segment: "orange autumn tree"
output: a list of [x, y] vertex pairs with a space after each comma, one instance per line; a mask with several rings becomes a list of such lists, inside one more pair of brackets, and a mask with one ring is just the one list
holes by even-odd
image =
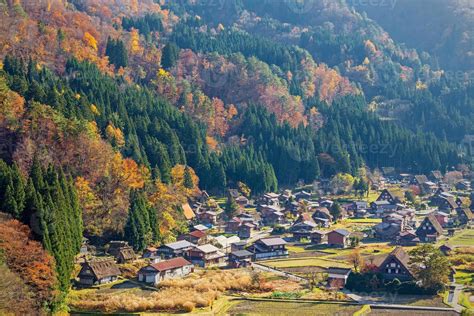
[[29, 227], [16, 220], [8, 220], [2, 219], [0, 222], [0, 250], [9, 269], [20, 277], [30, 289], [33, 298], [36, 303], [38, 311], [41, 310], [43, 304], [51, 305], [57, 301], [59, 293], [57, 289], [57, 281], [55, 273], [55, 264], [54, 260], [42, 247], [40, 243], [32, 239]]

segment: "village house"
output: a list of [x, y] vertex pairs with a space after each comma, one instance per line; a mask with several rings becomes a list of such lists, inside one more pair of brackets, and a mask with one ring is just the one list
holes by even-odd
[[390, 204], [395, 205], [401, 203], [402, 203], [403, 198], [400, 194], [396, 193], [395, 192], [388, 189], [384, 189], [380, 194], [377, 199], [376, 201], [388, 201]]
[[306, 200], [310, 200], [312, 196], [311, 193], [307, 192], [303, 190], [303, 191], [298, 192], [294, 194], [296, 201]]
[[316, 230], [311, 233], [311, 243], [317, 245], [323, 244], [327, 244], [328, 240], [327, 238], [327, 234], [328, 232]]
[[382, 200], [378, 201], [378, 200], [371, 203], [371, 212], [375, 214], [378, 217], [383, 217], [385, 214], [396, 211], [398, 209], [398, 205], [397, 204], [393, 204], [389, 201], [386, 200]]
[[431, 171], [429, 176], [429, 180], [434, 181], [432, 182], [438, 183], [443, 181], [443, 177], [442, 173], [438, 170], [433, 170], [435, 171]]
[[194, 212], [189, 204], [190, 203], [186, 203], [181, 205], [181, 209], [186, 220], [191, 221], [195, 219], [196, 217], [195, 213]]
[[221, 267], [226, 265], [226, 255], [223, 253], [216, 247], [210, 244], [200, 246], [196, 246], [188, 250], [187, 253], [186, 258], [192, 262], [192, 263], [204, 268], [215, 267]]
[[207, 191], [203, 190], [200, 195], [199, 195], [197, 199], [198, 201], [199, 202], [203, 204], [207, 202], [210, 198], [210, 196]]
[[328, 276], [328, 287], [331, 289], [340, 290], [344, 288], [347, 282], [347, 280], [352, 271], [352, 269], [348, 268], [329, 267], [326, 272], [327, 272]]
[[426, 216], [416, 231], [416, 235], [417, 235], [421, 242], [436, 242], [443, 233], [443, 229], [433, 214], [428, 214], [430, 215]]
[[225, 233], [230, 234], [237, 234], [238, 237], [246, 239], [251, 237], [253, 233], [258, 227], [255, 221], [252, 217], [248, 218], [249, 217], [234, 217], [226, 223], [225, 229]]
[[326, 199], [324, 199], [319, 202], [319, 203], [321, 207], [328, 208], [328, 209], [331, 208], [334, 203], [332, 200]]
[[151, 259], [157, 258], [159, 257], [157, 253], [157, 251], [158, 249], [154, 247], [147, 247], [144, 251], [142, 255], [142, 258]]
[[235, 201], [239, 206], [243, 208], [247, 206], [249, 203], [249, 199], [244, 196], [240, 196], [236, 198]]
[[206, 210], [202, 212], [201, 212], [196, 215], [198, 221], [203, 224], [212, 225], [216, 225], [217, 223], [218, 214], [216, 211]]
[[461, 225], [465, 225], [473, 221], [474, 219], [474, 215], [472, 211], [470, 209], [466, 208], [458, 208], [456, 209], [457, 217], [457, 222]]
[[262, 222], [263, 224], [267, 226], [272, 226], [285, 223], [285, 214], [280, 211], [267, 211], [266, 208], [264, 212], [263, 210], [261, 214]]
[[348, 247], [350, 243], [349, 239], [350, 235], [350, 232], [344, 229], [335, 229], [337, 230], [330, 231], [327, 235], [328, 245], [332, 247], [337, 247], [344, 248]]
[[269, 192], [271, 193], [266, 193], [262, 196], [261, 196], [259, 205], [260, 204], [263, 205], [274, 206], [278, 207], [280, 205], [279, 200], [279, 195], [276, 193]]
[[471, 189], [471, 183], [469, 181], [465, 180], [458, 181], [455, 185], [456, 190], [461, 191], [470, 191]]
[[185, 256], [186, 252], [190, 249], [194, 247], [195, 247], [195, 245], [185, 240], [175, 242], [162, 245], [160, 246], [157, 251], [157, 255], [161, 257], [161, 258], [168, 259], [176, 257]]
[[218, 235], [220, 236], [212, 237], [212, 240], [213, 244], [220, 248], [222, 251], [226, 252], [226, 253], [230, 251], [231, 247], [232, 244], [240, 242], [240, 238], [237, 236], [231, 236], [227, 237], [223, 235]]
[[121, 249], [130, 247], [127, 241], [110, 241], [108, 244], [107, 253], [115, 257], [117, 256], [120, 250]]
[[450, 223], [450, 214], [441, 211], [437, 211], [433, 213], [433, 214], [439, 223], [442, 227], [447, 227]]
[[458, 208], [461, 207], [469, 207], [469, 205], [470, 199], [467, 197], [463, 197], [461, 196], [456, 198], [455, 203], [457, 204]]
[[201, 224], [197, 224], [199, 225], [194, 225], [192, 228], [192, 230], [197, 230], [205, 232], [209, 230], [209, 227], [206, 226]]
[[286, 241], [281, 238], [275, 237], [271, 238], [264, 238], [257, 240], [254, 244], [249, 247], [249, 251], [253, 252], [255, 260], [262, 260], [269, 259], [286, 257], [288, 256], [288, 252], [286, 248]]
[[151, 264], [142, 268], [138, 272], [138, 281], [150, 284], [157, 285], [164, 280], [183, 277], [188, 275], [193, 272], [194, 266], [190, 262], [185, 259], [181, 257], [177, 257], [172, 259]]
[[136, 259], [136, 256], [134, 251], [132, 247], [130, 246], [124, 246], [126, 247], [121, 247], [118, 251], [117, 255], [115, 255], [116, 262], [120, 264], [130, 262]]
[[245, 250], [245, 249], [247, 246], [247, 241], [239, 241], [241, 242], [232, 243], [231, 246], [231, 252], [233, 252], [241, 250]]
[[456, 203], [454, 195], [451, 194], [447, 192], [441, 191], [439, 188], [438, 190], [430, 199], [430, 206], [434, 206], [439, 208], [439, 210], [444, 211], [450, 214], [454, 210], [459, 206]]
[[238, 250], [230, 253], [228, 259], [228, 263], [229, 267], [234, 268], [240, 268], [247, 267], [251, 265], [252, 258], [254, 254], [246, 250]]
[[317, 227], [317, 225], [312, 219], [309, 213], [302, 213], [289, 229], [289, 230], [293, 235], [293, 236], [296, 240], [300, 240], [306, 238], [306, 239], [310, 239], [311, 232]]
[[428, 194], [432, 194], [436, 192], [438, 188], [438, 186], [436, 183], [429, 181], [423, 182], [420, 186], [421, 193], [426, 195]]
[[331, 224], [333, 220], [333, 216], [330, 213], [329, 209], [326, 207], [320, 207], [315, 210], [315, 211], [312, 216], [313, 221], [319, 226], [322, 227], [330, 227]]
[[85, 261], [82, 265], [81, 269], [78, 275], [79, 284], [88, 286], [104, 284], [116, 281], [121, 272], [115, 262], [111, 259], [104, 259], [106, 260], [101, 260]]
[[407, 230], [400, 232], [398, 236], [396, 238], [396, 244], [403, 246], [413, 246], [417, 245], [420, 241], [420, 240], [417, 236], [415, 230], [411, 229], [412, 230]]
[[378, 271], [382, 276], [384, 281], [391, 281], [397, 279], [403, 282], [413, 280], [413, 274], [410, 269], [409, 264], [409, 256], [402, 247], [397, 247], [389, 254], [385, 258], [378, 266]]
[[194, 231], [181, 235], [178, 237], [178, 241], [185, 240], [193, 244], [200, 245], [206, 244], [208, 241], [207, 235], [205, 232], [198, 230], [194, 230]]
[[410, 184], [413, 185], [420, 186], [424, 183], [429, 181], [428, 177], [425, 175], [415, 175], [411, 180]]

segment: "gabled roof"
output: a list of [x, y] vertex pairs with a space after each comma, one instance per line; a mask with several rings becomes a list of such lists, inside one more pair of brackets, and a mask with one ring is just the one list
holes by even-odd
[[346, 276], [349, 275], [352, 271], [352, 269], [348, 268], [328, 267], [326, 271], [329, 274]]
[[163, 245], [174, 250], [177, 250], [189, 247], [193, 247], [195, 246], [194, 244], [189, 242], [185, 240], [181, 240], [183, 241], [172, 242], [174, 243], [170, 243]]
[[185, 259], [181, 257], [179, 257], [168, 260], [155, 263], [149, 265], [159, 272], [183, 267], [189, 265], [191, 265], [191, 263]]
[[193, 228], [196, 230], [205, 231], [209, 229], [207, 226], [200, 224], [196, 225]]
[[474, 215], [471, 210], [466, 208], [463, 208], [458, 211], [462, 213], [460, 214], [464, 214], [468, 220], [472, 220], [474, 217]]
[[120, 270], [114, 261], [110, 259], [106, 259], [108, 260], [97, 260], [83, 263], [83, 269], [88, 266], [92, 272], [98, 280], [108, 277], [120, 275], [121, 271]]
[[192, 220], [196, 216], [194, 212], [189, 204], [190, 203], [186, 203], [181, 205], [182, 208], [184, 217], [188, 220]]
[[426, 175], [415, 175], [414, 177], [419, 184], [420, 184], [424, 183], [428, 181], [428, 179]]
[[253, 253], [246, 250], [240, 250], [232, 252], [231, 253], [232, 255], [239, 258], [251, 256], [253, 255]]
[[433, 214], [429, 214], [428, 217], [427, 215], [423, 221], [429, 221], [438, 233], [441, 234], [443, 233], [443, 229], [442, 227], [436, 218]]
[[132, 247], [124, 247], [120, 249], [119, 250], [117, 256], [117, 257], [121, 255], [124, 260], [130, 260], [135, 258], [135, 254]]
[[276, 237], [274, 238], [267, 238], [259, 239], [258, 241], [262, 243], [267, 246], [285, 245], [286, 243], [286, 241], [281, 238]]
[[199, 239], [205, 237], [206, 235], [206, 233], [202, 231], [198, 230], [194, 230], [196, 231], [193, 231], [189, 233], [188, 234], [188, 235]]
[[350, 232], [344, 229], [337, 229], [332, 231], [333, 232], [335, 232], [343, 236], [349, 236], [350, 234]]
[[412, 272], [409, 265], [410, 258], [408, 254], [402, 247], [398, 246], [389, 254], [387, 256], [379, 266], [380, 267], [386, 266], [385, 265], [385, 263], [388, 262], [394, 258], [398, 260], [407, 270], [408, 271], [412, 274]]
[[208, 244], [204, 245], [195, 247], [196, 248], [202, 252], [204, 253], [208, 253], [217, 252], [219, 249], [216, 247], [210, 244]]

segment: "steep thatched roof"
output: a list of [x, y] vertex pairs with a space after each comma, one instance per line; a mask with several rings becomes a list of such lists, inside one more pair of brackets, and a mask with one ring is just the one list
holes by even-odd
[[116, 276], [120, 275], [121, 271], [116, 264], [112, 259], [108, 259], [104, 260], [97, 260], [84, 263], [80, 275], [87, 269], [89, 269], [95, 277], [99, 280], [107, 277]]

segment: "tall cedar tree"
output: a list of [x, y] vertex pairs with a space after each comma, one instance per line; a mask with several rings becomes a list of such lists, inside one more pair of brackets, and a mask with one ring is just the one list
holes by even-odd
[[[150, 220], [150, 213], [155, 210], [150, 211], [144, 194], [145, 193], [134, 190], [130, 194], [130, 201], [131, 201], [127, 224], [126, 224], [124, 232], [124, 238], [132, 245], [135, 250], [140, 251], [144, 250], [153, 239], [153, 235], [156, 235], [156, 230], [152, 229], [152, 224]], [[156, 222], [156, 216], [152, 219]]]
[[179, 49], [178, 47], [175, 43], [171, 42], [166, 45], [163, 49], [161, 64], [163, 68], [168, 70], [169, 69], [173, 67], [176, 63], [178, 59], [179, 55]]
[[189, 189], [193, 189], [194, 187], [194, 185], [192, 177], [190, 170], [188, 166], [186, 166], [184, 171], [184, 175], [183, 184], [185, 188]]

